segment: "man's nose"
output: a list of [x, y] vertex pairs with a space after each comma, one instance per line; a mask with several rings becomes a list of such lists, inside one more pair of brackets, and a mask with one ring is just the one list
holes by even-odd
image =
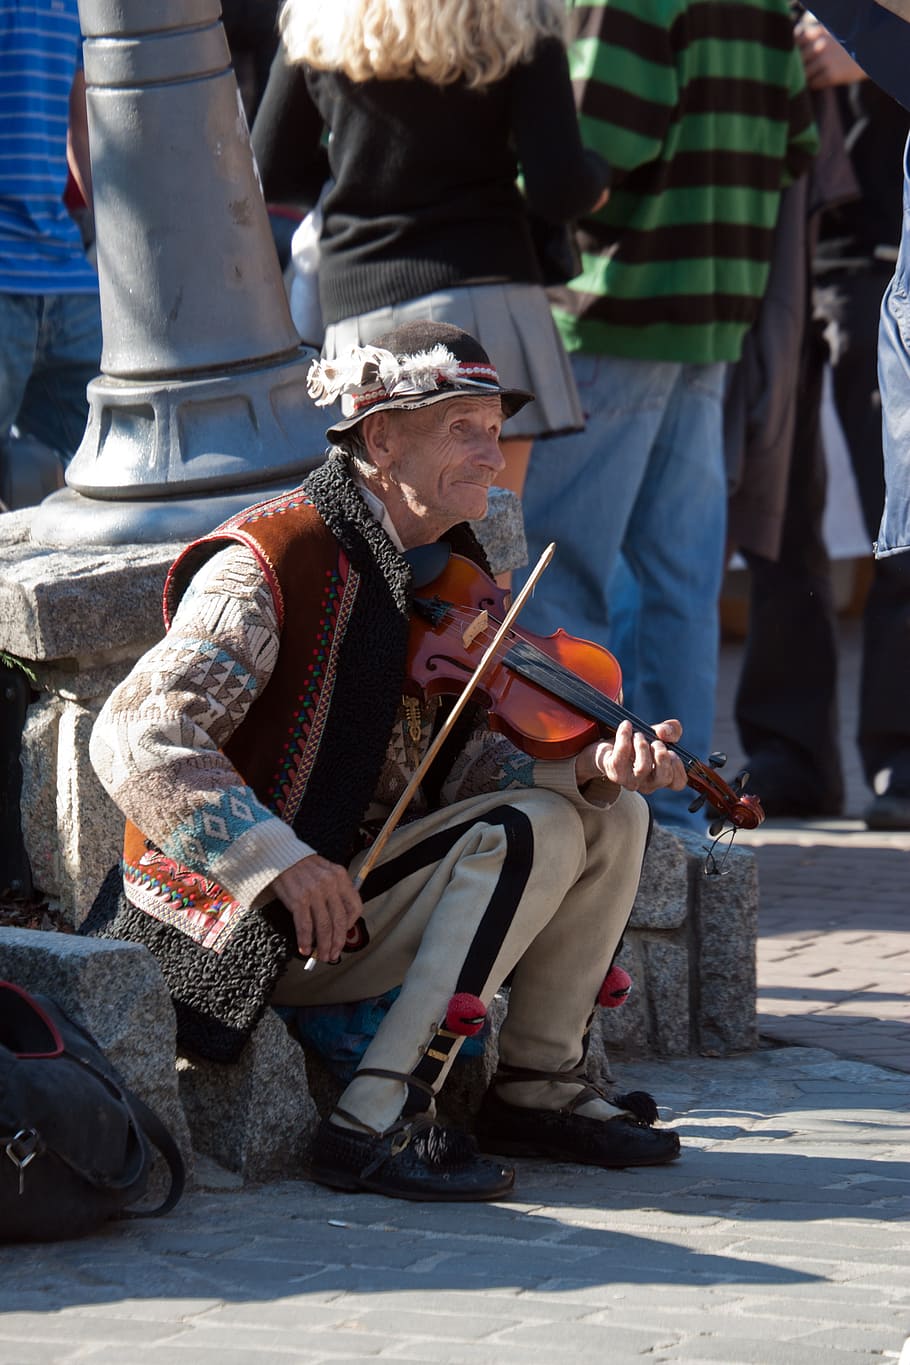
[[498, 474], [505, 466], [506, 462], [501, 449], [500, 438], [489, 434], [484, 444], [483, 451], [483, 461]]

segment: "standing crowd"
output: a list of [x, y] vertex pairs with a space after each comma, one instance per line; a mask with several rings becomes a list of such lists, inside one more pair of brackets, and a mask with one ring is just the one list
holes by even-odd
[[[551, 539], [559, 549], [524, 618], [540, 634], [558, 627], [608, 646], [621, 661], [628, 708], [644, 717], [679, 713], [694, 753], [711, 748], [723, 569], [738, 551], [749, 565], [749, 630], [735, 708], [741, 744], [768, 815], [839, 815], [845, 799], [837, 737], [837, 618], [823, 518], [828, 487], [820, 414], [827, 366], [871, 547], [884, 503], [876, 349], [879, 306], [896, 258], [900, 218], [900, 157], [909, 122], [904, 109], [871, 81], [818, 19], [789, 0], [677, 3], [496, 0], [488, 14], [501, 46], [471, 66], [444, 37], [464, 8], [407, 6], [392, 18], [377, 0], [320, 3], [232, 0], [223, 11], [267, 198], [282, 225], [319, 207], [319, 336], [304, 336], [331, 359], [413, 318], [453, 322], [481, 340], [507, 380], [536, 394], [502, 444], [506, 465], [497, 482], [521, 495], [531, 564]], [[101, 363], [101, 323], [91, 250], [91, 184], [76, 0], [0, 3], [0, 64], [5, 72], [0, 172], [0, 505], [23, 506], [58, 486], [86, 425], [85, 387]], [[875, 560], [865, 604], [858, 746], [870, 793], [867, 821], [875, 828], [910, 828], [910, 736], [901, 699], [910, 654], [910, 571], [898, 554]], [[654, 797], [658, 819], [699, 825], [684, 795]]]

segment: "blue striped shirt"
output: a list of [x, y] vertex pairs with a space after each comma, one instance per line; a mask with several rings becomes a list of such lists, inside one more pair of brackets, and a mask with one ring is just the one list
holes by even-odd
[[97, 276], [84, 254], [79, 230], [62, 200], [67, 181], [66, 143], [71, 85], [82, 60], [77, 0], [0, 0], [0, 290], [11, 293], [88, 293], [97, 290]]

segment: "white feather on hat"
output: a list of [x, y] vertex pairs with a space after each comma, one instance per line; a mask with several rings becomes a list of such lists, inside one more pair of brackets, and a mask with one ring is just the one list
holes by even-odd
[[355, 395], [370, 387], [374, 387], [381, 374], [397, 371], [397, 362], [391, 353], [375, 347], [351, 347], [347, 352], [341, 353], [332, 360], [313, 360], [307, 378], [307, 392], [317, 406], [324, 406], [335, 402], [344, 395]]
[[380, 386], [389, 397], [435, 392], [446, 382], [456, 382], [460, 379], [459, 361], [445, 345], [439, 344], [432, 349], [397, 357], [387, 350], [375, 347], [353, 347], [331, 360], [313, 360], [307, 378], [307, 392], [317, 405], [324, 406], [345, 398], [353, 399]]

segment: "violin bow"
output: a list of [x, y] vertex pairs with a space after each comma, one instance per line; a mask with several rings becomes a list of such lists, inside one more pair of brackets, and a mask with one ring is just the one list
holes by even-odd
[[[401, 795], [377, 835], [358, 873], [353, 879], [354, 888], [359, 890], [377, 861], [446, 739], [477, 686], [495, 657], [499, 645], [510, 629], [555, 553], [555, 542], [551, 542], [545, 549], [523, 587], [509, 608], [477, 665], [451, 709], [444, 723], [430, 745]], [[319, 960], [313, 955], [306, 960], [304, 971], [311, 971]]]

